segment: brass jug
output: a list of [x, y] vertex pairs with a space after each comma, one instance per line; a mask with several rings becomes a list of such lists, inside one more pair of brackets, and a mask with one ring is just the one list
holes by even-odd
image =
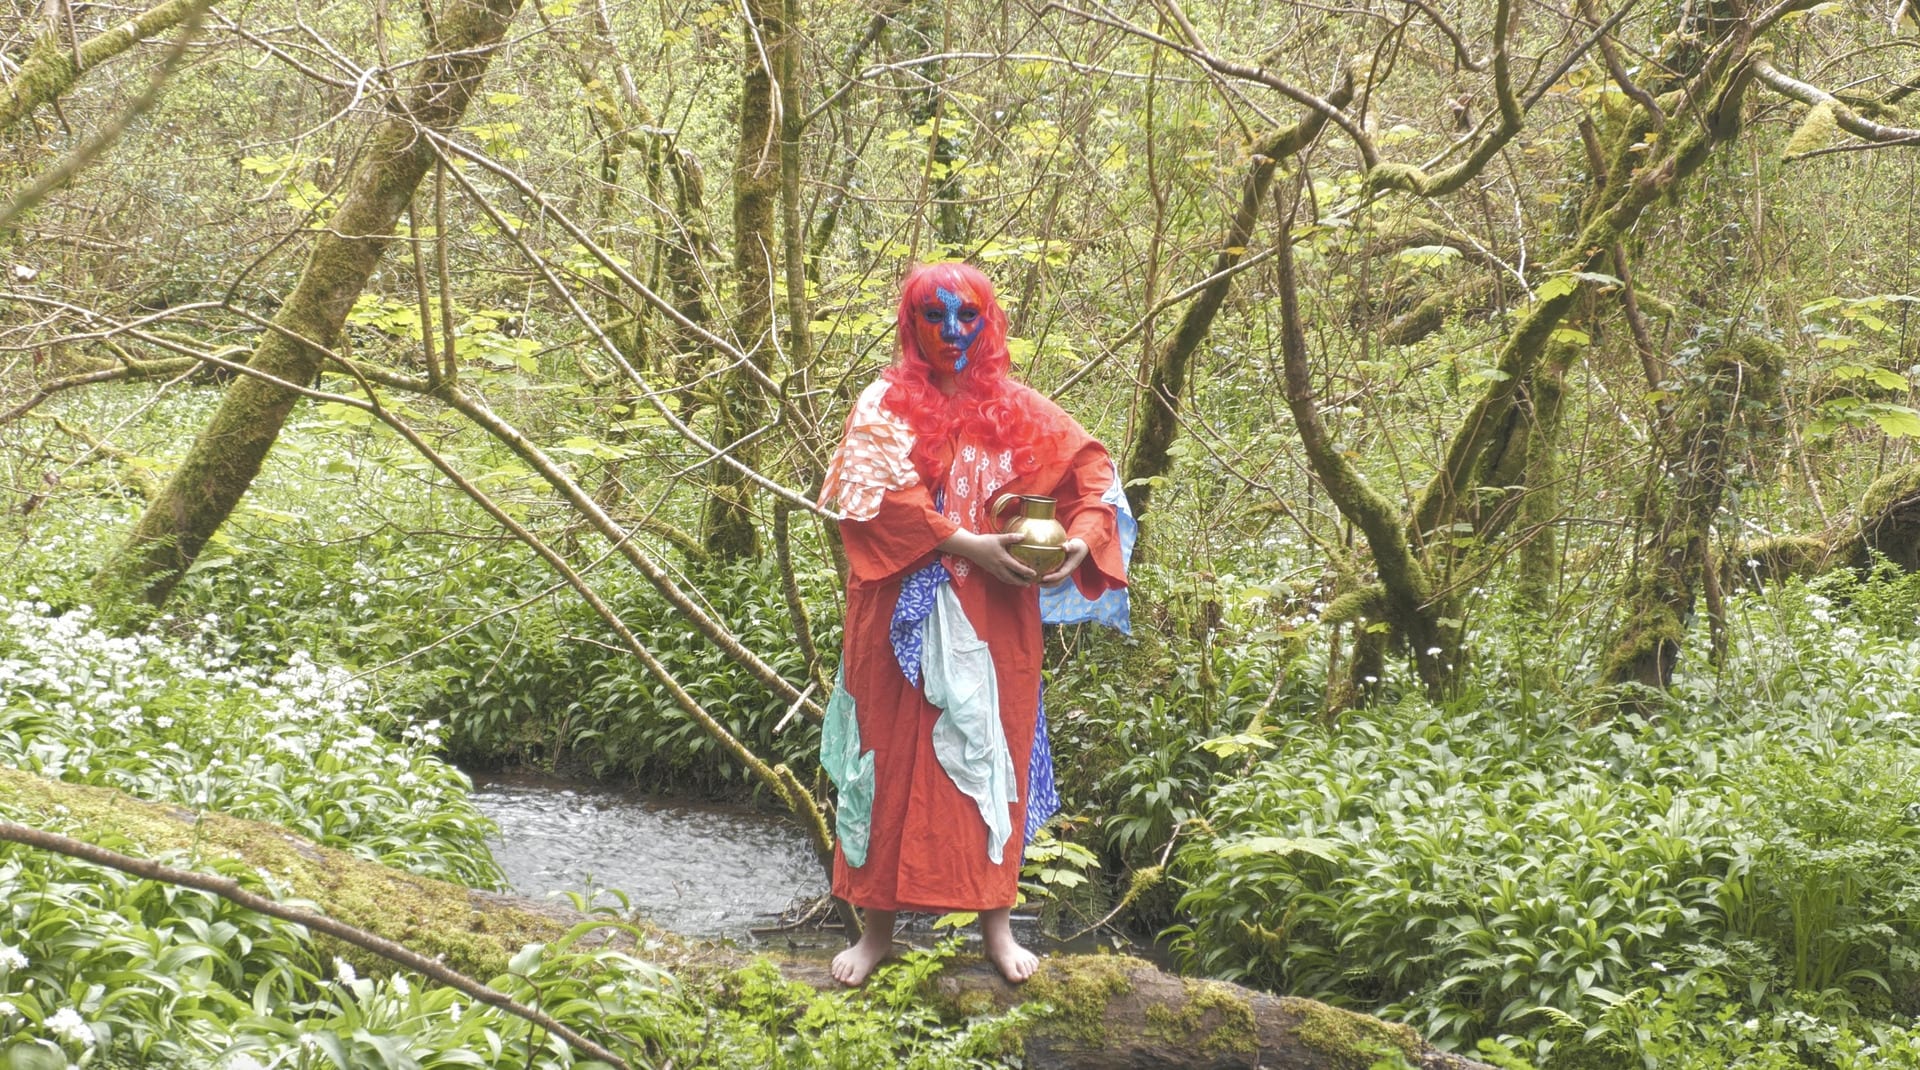
[[[1050, 574], [1064, 562], [1067, 533], [1055, 517], [1056, 499], [1045, 496], [1008, 493], [1000, 496], [993, 504], [991, 512], [1003, 531], [1009, 533], [1018, 532], [1024, 536], [1021, 542], [1009, 547], [1009, 554], [1042, 576]], [[1020, 512], [1009, 520], [1004, 516], [1009, 505], [1017, 501], [1021, 506]]]

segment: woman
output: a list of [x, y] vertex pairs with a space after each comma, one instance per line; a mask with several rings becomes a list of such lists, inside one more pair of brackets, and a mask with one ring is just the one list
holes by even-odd
[[[840, 793], [833, 893], [865, 911], [864, 935], [833, 961], [832, 972], [845, 985], [860, 985], [890, 950], [896, 911], [979, 912], [988, 959], [1014, 984], [1031, 977], [1038, 959], [1015, 940], [1008, 925], [1026, 838], [1056, 808], [1040, 707], [1042, 587], [1050, 621], [1101, 619], [1125, 628], [1124, 497], [1107, 451], [1052, 402], [1009, 377], [1005, 318], [986, 276], [966, 264], [944, 263], [915, 268], [903, 282], [897, 322], [897, 360], [858, 399], [826, 478], [821, 500], [838, 508], [849, 567], [844, 658], [823, 731], [823, 764]], [[989, 506], [1009, 493], [1051, 495], [1068, 536], [1065, 561], [1051, 574], [1039, 575], [1009, 554], [1020, 535], [999, 533]]]

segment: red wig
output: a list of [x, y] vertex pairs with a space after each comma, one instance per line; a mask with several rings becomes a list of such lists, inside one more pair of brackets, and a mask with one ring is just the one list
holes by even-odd
[[[914, 430], [913, 463], [929, 487], [943, 482], [951, 463], [950, 441], [957, 433], [992, 449], [1011, 449], [1017, 475], [1037, 469], [1040, 452], [1064, 430], [1039, 396], [1010, 378], [1010, 358], [1007, 345], [1007, 318], [986, 275], [966, 263], [945, 262], [915, 267], [903, 279], [896, 323], [896, 361], [882, 375], [890, 384], [885, 406]], [[986, 323], [965, 352], [966, 362], [951, 396], [943, 392], [935, 379], [935, 367], [921, 351], [917, 329], [922, 309], [939, 301], [937, 291], [944, 289], [976, 304]]]

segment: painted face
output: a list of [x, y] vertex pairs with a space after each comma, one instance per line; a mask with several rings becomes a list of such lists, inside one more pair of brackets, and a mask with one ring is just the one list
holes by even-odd
[[958, 373], [967, 366], [969, 349], [985, 328], [987, 321], [980, 304], [969, 295], [944, 287], [936, 287], [934, 298], [921, 305], [916, 322], [916, 337], [921, 353], [938, 369]]

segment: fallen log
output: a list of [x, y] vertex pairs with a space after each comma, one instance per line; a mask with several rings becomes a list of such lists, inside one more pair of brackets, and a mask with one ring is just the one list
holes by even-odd
[[[957, 959], [934, 978], [927, 1000], [956, 1019], [1037, 1003], [1047, 1007], [1022, 1031], [1025, 1065], [1034, 1070], [1225, 1070], [1259, 1067], [1274, 1070], [1362, 1070], [1395, 1053], [1420, 1070], [1492, 1070], [1482, 1064], [1430, 1048], [1412, 1029], [1304, 999], [1272, 996], [1227, 983], [1172, 976], [1141, 960], [1117, 956], [1048, 956], [1038, 974], [1023, 987], [1010, 986], [979, 959]], [[66, 784], [0, 766], [0, 811], [30, 829], [57, 827], [69, 838], [113, 842], [146, 857], [184, 853], [197, 865], [219, 857], [237, 858], [283, 882], [337, 925], [362, 931], [369, 939], [340, 941], [339, 951], [369, 967], [368, 950], [389, 941], [471, 977], [496, 977], [522, 946], [557, 939], [588, 917], [550, 902], [484, 892], [401, 872], [306, 840], [276, 826], [176, 806], [142, 803], [114, 790]], [[731, 948], [709, 947], [665, 935], [641, 951], [693, 982], [745, 964], [749, 957]], [[822, 990], [837, 989], [823, 962], [776, 958], [784, 975]], [[23, 834], [13, 840], [43, 847], [59, 838]], [[88, 860], [111, 865], [117, 853], [92, 848]], [[225, 895], [214, 881], [204, 889]], [[127, 857], [132, 872], [143, 864]]]
[[1882, 558], [1904, 572], [1920, 571], [1920, 465], [1907, 465], [1883, 476], [1868, 487], [1853, 515], [1817, 535], [1790, 535], [1759, 540], [1740, 545], [1729, 557], [1726, 578], [1762, 586], [1791, 577], [1806, 578], [1844, 567], [1864, 573]]

